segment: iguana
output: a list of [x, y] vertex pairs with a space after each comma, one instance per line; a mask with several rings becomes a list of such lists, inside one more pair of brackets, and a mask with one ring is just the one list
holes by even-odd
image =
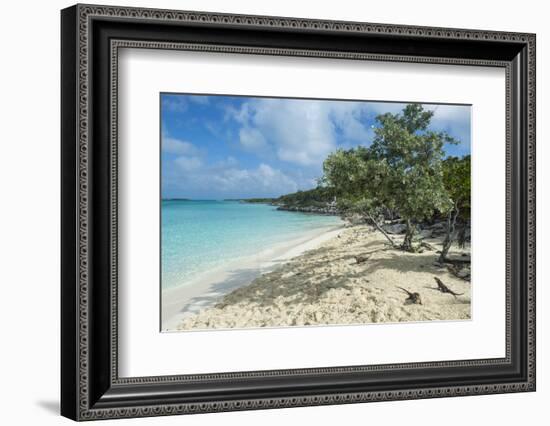
[[452, 294], [456, 299], [456, 297], [464, 294], [465, 293], [457, 293], [453, 291], [444, 284], [438, 277], [434, 277], [434, 279], [436, 282], [438, 286], [438, 290], [442, 292], [443, 293], [447, 293]]
[[408, 302], [412, 304], [418, 304], [422, 305], [421, 297], [419, 293], [415, 292], [411, 292], [401, 287], [397, 286], [397, 288], [403, 291], [408, 294], [409, 297], [405, 301]]
[[364, 256], [358, 255], [360, 256], [354, 256], [355, 259], [357, 264], [363, 263], [367, 261], [370, 257], [370, 255], [368, 256]]

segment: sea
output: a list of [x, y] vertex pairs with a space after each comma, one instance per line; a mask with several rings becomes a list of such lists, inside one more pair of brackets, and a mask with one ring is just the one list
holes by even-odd
[[268, 204], [255, 204], [236, 201], [162, 200], [161, 205], [161, 281], [163, 289], [188, 285], [195, 278], [208, 271], [253, 255], [267, 249], [276, 244], [299, 238], [317, 231], [330, 230], [343, 224], [338, 216], [320, 215], [306, 213], [282, 211]]

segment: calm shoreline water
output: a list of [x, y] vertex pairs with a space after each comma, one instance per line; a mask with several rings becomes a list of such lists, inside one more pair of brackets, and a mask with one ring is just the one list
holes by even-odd
[[268, 249], [273, 245], [304, 235], [318, 229], [334, 227], [342, 224], [341, 218], [333, 216], [319, 215], [280, 211], [268, 204], [251, 204], [233, 201], [163, 200], [161, 207], [161, 253], [162, 289], [183, 286], [202, 273], [209, 270]]

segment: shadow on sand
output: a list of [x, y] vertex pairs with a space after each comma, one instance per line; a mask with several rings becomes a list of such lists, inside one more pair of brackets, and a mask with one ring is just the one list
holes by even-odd
[[[354, 255], [346, 254], [345, 246], [339, 250], [332, 248], [322, 248], [311, 250], [307, 259], [300, 263], [288, 262], [286, 268], [278, 268], [264, 274], [261, 281], [255, 281], [263, 272], [258, 268], [249, 268], [230, 271], [228, 276], [222, 281], [211, 285], [207, 293], [191, 298], [179, 312], [186, 314], [197, 314], [205, 308], [217, 305], [222, 308], [225, 304], [253, 304], [262, 308], [288, 306], [298, 303], [315, 304], [328, 292], [333, 289], [352, 290], [357, 280], [366, 280], [372, 274], [380, 270], [393, 270], [404, 274], [414, 272], [430, 272], [440, 276], [440, 272], [431, 264], [435, 255], [409, 253], [394, 249], [377, 241], [375, 244], [369, 243], [364, 245], [365, 251], [360, 254], [364, 256], [384, 252], [383, 258], [372, 258], [361, 264], [357, 264]], [[348, 265], [343, 273], [328, 273], [328, 263], [344, 262]], [[290, 273], [290, 277], [283, 276]], [[387, 283], [390, 287], [393, 283]]]

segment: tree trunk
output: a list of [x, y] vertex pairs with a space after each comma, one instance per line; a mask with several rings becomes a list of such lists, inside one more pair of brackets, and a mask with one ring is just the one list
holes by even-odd
[[369, 211], [364, 212], [366, 215], [370, 220], [378, 231], [380, 231], [387, 239], [390, 242], [391, 246], [395, 248], [396, 246], [395, 242], [393, 240], [383, 228], [377, 222]]
[[468, 225], [468, 221], [464, 221], [462, 224], [462, 226], [459, 232], [458, 239], [458, 245], [460, 248], [464, 248], [466, 243], [466, 232]]
[[410, 219], [407, 219], [406, 224], [407, 225], [405, 237], [401, 247], [403, 250], [411, 252], [414, 251], [412, 241], [414, 235], [416, 230], [416, 226], [412, 223]]
[[440, 256], [438, 260], [439, 263], [443, 263], [446, 261], [448, 253], [453, 242], [454, 238], [454, 234], [456, 225], [456, 221], [459, 213], [459, 209], [455, 203], [454, 209], [449, 212], [447, 219], [447, 230]]

